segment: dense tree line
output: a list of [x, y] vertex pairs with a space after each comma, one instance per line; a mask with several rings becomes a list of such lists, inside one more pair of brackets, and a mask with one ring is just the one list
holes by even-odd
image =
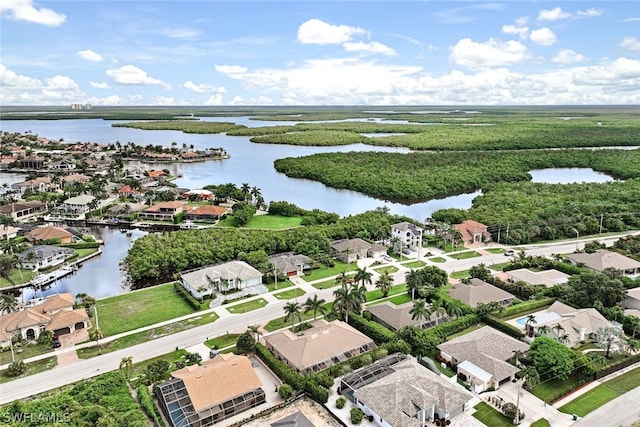
[[159, 120], [155, 121], [133, 122], [115, 123], [111, 125], [114, 127], [123, 127], [140, 129], [145, 130], [174, 130], [181, 131], [185, 133], [204, 134], [223, 133], [239, 127], [240, 126], [230, 122], [203, 122], [196, 120]]

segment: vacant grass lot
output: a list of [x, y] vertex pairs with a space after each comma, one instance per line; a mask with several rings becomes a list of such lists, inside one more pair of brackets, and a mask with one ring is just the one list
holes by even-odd
[[286, 279], [279, 279], [277, 283], [277, 289], [275, 282], [271, 283], [265, 285], [270, 292], [272, 292], [275, 290], [279, 290], [287, 288], [293, 286], [292, 282]]
[[446, 261], [445, 258], [439, 257], [432, 257], [427, 259], [430, 261], [436, 263], [444, 263]]
[[[287, 217], [275, 215], [254, 215], [252, 218], [243, 228], [256, 229], [261, 229], [278, 230], [297, 227], [301, 226], [302, 218], [300, 217]], [[217, 226], [222, 227], [233, 227], [233, 223], [232, 214], [218, 223]]]
[[492, 427], [512, 427], [513, 425], [512, 420], [509, 419], [497, 410], [492, 407], [484, 402], [480, 402], [473, 408], [477, 410], [473, 413], [473, 417], [477, 419], [481, 422], [487, 426]]
[[226, 308], [230, 313], [235, 314], [243, 313], [247, 312], [264, 307], [269, 302], [262, 298], [257, 298], [259, 299], [249, 301]]
[[194, 311], [184, 299], [177, 293], [172, 284], [164, 284], [104, 299], [97, 301], [98, 321], [100, 328], [105, 336], [111, 336], [121, 333], [193, 313]]
[[48, 357], [47, 358], [25, 364], [26, 368], [25, 372], [20, 375], [16, 377], [10, 377], [6, 376], [6, 370], [0, 371], [0, 384], [8, 382], [17, 379], [42, 372], [54, 368], [57, 364], [57, 356]]
[[394, 266], [390, 265], [392, 266], [387, 266], [379, 267], [372, 269], [379, 273], [387, 272], [390, 274], [392, 274], [398, 271], [399, 269], [398, 267]]
[[301, 296], [307, 293], [303, 290], [299, 288], [294, 288], [289, 290], [273, 294], [274, 297], [280, 300], [286, 300], [296, 298]]
[[333, 276], [337, 276], [343, 271], [348, 272], [353, 271], [357, 269], [357, 263], [354, 262], [349, 264], [344, 263], [340, 261], [336, 260], [333, 267], [328, 267], [324, 266], [313, 270], [307, 274], [301, 277], [308, 282]]

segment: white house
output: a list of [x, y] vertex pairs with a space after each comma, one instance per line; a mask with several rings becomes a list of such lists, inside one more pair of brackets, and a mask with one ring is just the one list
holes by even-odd
[[409, 222], [403, 222], [391, 225], [391, 240], [398, 239], [402, 242], [404, 248], [408, 248], [413, 250], [417, 250], [422, 247], [422, 243], [423, 229]]
[[50, 245], [37, 245], [29, 248], [19, 254], [18, 257], [23, 268], [33, 270], [40, 269], [61, 264], [68, 257], [74, 254], [74, 250], [70, 248], [67, 248]]
[[206, 296], [211, 296], [213, 293], [244, 289], [248, 287], [260, 285], [262, 282], [262, 273], [243, 261], [232, 261], [226, 263], [200, 268], [180, 273], [180, 281], [183, 287], [195, 298], [201, 300]]
[[90, 210], [89, 205], [94, 201], [95, 197], [88, 195], [81, 195], [67, 199], [63, 203], [63, 208], [66, 212], [71, 213], [78, 215], [84, 214]]

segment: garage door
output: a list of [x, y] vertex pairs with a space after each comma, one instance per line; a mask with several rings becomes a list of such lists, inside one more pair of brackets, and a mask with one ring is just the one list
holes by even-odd
[[70, 328], [68, 327], [64, 327], [66, 328], [57, 329], [59, 330], [54, 330], [54, 335], [59, 336], [67, 334], [71, 333], [70, 332]]

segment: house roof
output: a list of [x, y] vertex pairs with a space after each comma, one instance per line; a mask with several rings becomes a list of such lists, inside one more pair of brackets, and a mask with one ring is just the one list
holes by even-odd
[[391, 225], [392, 228], [395, 229], [402, 231], [408, 231], [415, 235], [421, 235], [423, 230], [423, 229], [417, 226], [416, 225], [405, 221], [406, 222], [402, 222], [395, 224]]
[[29, 327], [37, 326], [41, 324], [47, 324], [50, 320], [49, 316], [32, 309], [26, 309], [21, 311], [13, 312], [0, 316], [0, 325], [2, 325], [2, 330], [8, 332], [12, 332]]
[[288, 329], [265, 336], [266, 343], [277, 350], [293, 366], [299, 370], [304, 370], [337, 356], [366, 345], [373, 345], [373, 340], [344, 322], [338, 320], [329, 323], [323, 320], [313, 323], [317, 325], [298, 334], [294, 333]]
[[227, 209], [223, 207], [210, 205], [204, 206], [198, 206], [193, 208], [187, 212], [187, 214], [194, 215], [211, 215], [220, 216], [226, 213]]
[[35, 306], [44, 313], [48, 313], [54, 311], [73, 307], [74, 303], [74, 299], [71, 293], [63, 293], [59, 294], [55, 294], [48, 297], [45, 300], [41, 305]]
[[70, 255], [74, 253], [73, 249], [61, 247], [50, 245], [37, 245], [29, 248], [22, 252], [18, 255], [21, 261], [29, 261], [29, 253], [36, 253], [36, 260], [41, 260], [50, 256], [60, 253], [64, 253]]
[[[160, 177], [161, 176], [165, 176], [166, 174], [167, 173], [162, 170], [152, 170], [148, 171], [148, 176], [152, 178]], [[167, 154], [168, 155], [158, 156], [159, 157], [172, 157], [171, 155]]]
[[162, 202], [154, 205], [146, 209], [145, 212], [158, 212], [162, 209], [177, 209], [186, 205], [186, 202], [176, 201], [168, 201], [166, 202]]
[[346, 239], [335, 241], [331, 243], [331, 247], [335, 250], [339, 252], [344, 252], [348, 250], [356, 251], [367, 250], [373, 245], [359, 238], [355, 238], [353, 239]]
[[0, 206], [0, 214], [9, 214], [22, 211], [41, 207], [46, 205], [39, 201], [31, 201], [29, 202], [23, 202], [11, 203], [4, 205]]
[[249, 360], [246, 356], [234, 355], [230, 354], [219, 354], [212, 359], [202, 362], [201, 366], [195, 365], [189, 366], [173, 372], [171, 376], [182, 380], [188, 393], [194, 408], [198, 412], [226, 401], [230, 399], [261, 387], [261, 383]]
[[273, 263], [276, 270], [280, 274], [286, 274], [290, 272], [297, 272], [299, 267], [309, 264], [311, 261], [309, 257], [305, 255], [299, 254], [295, 254], [291, 252], [287, 253], [274, 254], [268, 257], [268, 260]]
[[83, 195], [85, 194], [67, 199], [64, 202], [64, 204], [71, 205], [87, 205], [93, 201], [96, 198], [90, 195]]
[[281, 419], [270, 424], [271, 427], [316, 427], [301, 411], [297, 411]]
[[519, 369], [512, 365], [506, 362], [513, 355], [513, 351], [518, 350], [523, 352], [529, 349], [529, 345], [487, 326], [481, 328], [464, 335], [455, 338], [437, 346], [441, 351], [451, 356], [460, 362], [464, 361], [468, 361], [494, 376], [499, 381], [516, 373]]
[[77, 309], [68, 311], [60, 311], [52, 315], [49, 323], [47, 324], [46, 329], [53, 331], [67, 327], [75, 325], [76, 323], [89, 321], [89, 316], [84, 308]]
[[[552, 329], [558, 324], [565, 330], [561, 333], [568, 335], [569, 340], [567, 344], [575, 343], [581, 339], [581, 329], [587, 335], [596, 333], [599, 327], [613, 326], [607, 319], [594, 308], [575, 309], [565, 304], [558, 302], [554, 302], [541, 316], [537, 323], [532, 326], [537, 329], [544, 325]], [[544, 315], [548, 313], [550, 315], [548, 319]]]
[[59, 227], [51, 226], [46, 226], [44, 227], [38, 227], [31, 230], [28, 234], [29, 240], [40, 241], [52, 239], [66, 239], [74, 236], [69, 232], [63, 228]]
[[458, 299], [472, 307], [476, 307], [480, 304], [485, 304], [494, 301], [500, 302], [511, 299], [515, 299], [515, 296], [499, 288], [481, 280], [474, 278], [469, 285], [461, 283], [455, 285], [446, 292], [452, 297]]
[[559, 284], [564, 284], [568, 282], [569, 275], [553, 269], [539, 272], [534, 272], [526, 268], [507, 271], [506, 273], [513, 281], [522, 281], [531, 285], [537, 285], [541, 284], [547, 287], [552, 287]]
[[630, 299], [639, 300], [640, 302], [640, 288], [635, 288], [627, 290], [627, 298]]
[[459, 231], [464, 241], [470, 240], [473, 238], [473, 234], [481, 233], [485, 236], [490, 236], [490, 234], [487, 230], [487, 226], [479, 222], [472, 220], [466, 220], [459, 224], [454, 224], [452, 227]]
[[202, 268], [192, 271], [186, 272], [181, 274], [182, 278], [191, 285], [197, 288], [202, 285], [208, 285], [211, 280], [215, 280], [222, 279], [227, 280], [238, 279], [244, 281], [254, 278], [262, 277], [262, 273], [243, 261], [233, 261], [225, 263]]
[[73, 173], [75, 174], [70, 174], [61, 178], [62, 181], [66, 183], [69, 182], [88, 182], [92, 179], [88, 176], [83, 174], [77, 173]]
[[11, 236], [18, 233], [21, 229], [21, 228], [11, 226], [7, 226], [5, 231], [5, 227], [3, 226], [4, 227], [0, 227], [0, 237], [5, 238], [7, 237], [5, 236]]
[[602, 271], [607, 268], [613, 268], [619, 270], [640, 269], [640, 262], [613, 251], [603, 249], [599, 249], [592, 253], [574, 253], [567, 255], [567, 258], [577, 263], [581, 263], [593, 270], [598, 271]]
[[[409, 302], [399, 305], [392, 304], [394, 303], [387, 301], [386, 302], [369, 306], [366, 310], [396, 330], [398, 330], [406, 326], [413, 325], [417, 326], [425, 322], [423, 320], [413, 319], [412, 320], [410, 312], [413, 306], [413, 302]], [[435, 312], [431, 316], [431, 320], [436, 320], [437, 316]]]
[[452, 384], [419, 364], [415, 359], [412, 358], [394, 365], [393, 372], [355, 391], [354, 395], [359, 401], [368, 407], [390, 425], [395, 426], [418, 426], [422, 425], [415, 416], [421, 410], [434, 405], [445, 412], [451, 412], [473, 399], [473, 395], [465, 390]]

